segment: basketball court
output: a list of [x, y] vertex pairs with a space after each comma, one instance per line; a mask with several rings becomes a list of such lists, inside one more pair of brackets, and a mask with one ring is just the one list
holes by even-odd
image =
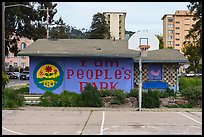
[[2, 134], [5, 135], [70, 135], [202, 135], [202, 111], [174, 111], [176, 112], [170, 111], [157, 112], [149, 111], [139, 111], [135, 109], [108, 109], [88, 108], [84, 109], [74, 108], [39, 108], [35, 109], [13, 110], [2, 110]]

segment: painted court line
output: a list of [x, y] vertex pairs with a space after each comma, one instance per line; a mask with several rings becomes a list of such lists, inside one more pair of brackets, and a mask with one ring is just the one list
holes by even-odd
[[2, 129], [12, 133], [22, 135], [27, 135], [19, 132], [17, 132], [13, 131], [6, 128], [2, 127]]
[[100, 135], [103, 135], [103, 129], [105, 117], [105, 112], [103, 110], [102, 122], [101, 126]]
[[194, 121], [195, 122], [196, 122], [202, 125], [202, 123], [186, 115], [180, 112], [176, 112]]

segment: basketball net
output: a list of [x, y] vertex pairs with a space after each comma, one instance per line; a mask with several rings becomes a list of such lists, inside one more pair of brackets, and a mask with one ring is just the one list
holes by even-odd
[[147, 49], [151, 48], [150, 47], [150, 45], [140, 45], [139, 47], [140, 49], [141, 57], [147, 57]]

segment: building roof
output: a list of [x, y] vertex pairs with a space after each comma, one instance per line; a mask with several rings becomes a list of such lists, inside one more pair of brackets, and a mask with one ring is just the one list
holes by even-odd
[[39, 39], [33, 43], [28, 47], [27, 47], [20, 52], [19, 51], [18, 55], [23, 56], [45, 56], [66, 57], [116, 57], [131, 58], [135, 56], [135, 55], [139, 55], [139, 52], [130, 50], [128, 48], [128, 41], [126, 40], [115, 40], [115, 41], [108, 39], [58, 39], [52, 40], [54, 39]]
[[[104, 57], [109, 58], [107, 57], [118, 58], [134, 58], [136, 62], [139, 60], [140, 53], [139, 51], [129, 50], [128, 47], [128, 40], [120, 40], [100, 39], [38, 39], [38, 40], [34, 42], [28, 47], [27, 47], [18, 53], [19, 56], [40, 56], [67, 57]], [[143, 57], [143, 61], [150, 62], [188, 62], [188, 60], [179, 51], [172, 49], [165, 49], [161, 50], [162, 49], [159, 50], [149, 51], [147, 55], [149, 55], [147, 57]]]
[[[155, 62], [153, 63], [158, 62], [158, 63], [161, 62], [169, 63], [180, 62], [185, 63], [189, 62], [187, 58], [177, 50], [175, 49], [160, 49], [158, 50], [149, 51], [148, 50], [147, 55], [146, 57], [142, 57], [142, 62]], [[134, 58], [135, 62], [138, 62], [139, 58], [140, 57], [136, 57]]]

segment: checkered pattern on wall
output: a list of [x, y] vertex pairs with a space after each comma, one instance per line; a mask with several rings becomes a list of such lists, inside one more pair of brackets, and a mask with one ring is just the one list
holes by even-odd
[[[167, 82], [169, 87], [175, 87], [176, 85], [176, 78], [177, 70], [179, 66], [179, 64], [177, 63], [162, 63], [162, 80], [163, 82]], [[148, 65], [147, 63], [143, 63], [142, 66], [142, 79], [143, 81], [147, 81], [148, 79]], [[135, 85], [138, 81], [139, 83], [139, 65], [138, 63], [134, 63], [134, 83]]]
[[179, 64], [177, 63], [165, 63], [167, 64], [163, 64], [162, 67], [162, 79], [163, 81], [168, 83], [169, 86], [175, 87], [176, 85], [176, 79], [177, 69], [179, 68]]

